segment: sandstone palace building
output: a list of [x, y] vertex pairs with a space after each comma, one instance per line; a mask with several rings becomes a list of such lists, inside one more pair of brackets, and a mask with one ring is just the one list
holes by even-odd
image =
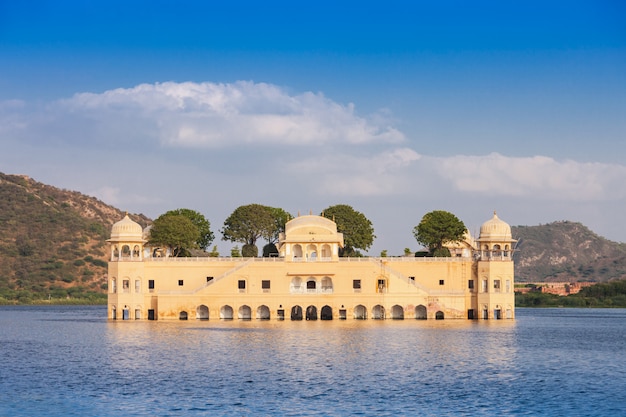
[[514, 301], [514, 273], [511, 228], [495, 215], [481, 226], [479, 237], [474, 240], [468, 233], [464, 241], [449, 246], [453, 257], [377, 257], [345, 258], [337, 256], [343, 244], [343, 237], [332, 220], [316, 215], [299, 216], [288, 222], [278, 244], [279, 256], [266, 258], [195, 257], [189, 258], [157, 256], [158, 252], [148, 246], [144, 230], [127, 216], [112, 227], [110, 243], [108, 318], [121, 320], [200, 320], [259, 319], [279, 320], [396, 319], [511, 319], [515, 318]]

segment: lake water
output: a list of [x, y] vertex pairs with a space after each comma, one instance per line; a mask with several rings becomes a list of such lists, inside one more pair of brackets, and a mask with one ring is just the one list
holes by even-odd
[[208, 321], [160, 322], [106, 321], [106, 307], [52, 307], [0, 307], [0, 416], [344, 416], [353, 415], [500, 416], [504, 415], [599, 416], [626, 415], [626, 310], [570, 309], [517, 309], [516, 321], [373, 321]]

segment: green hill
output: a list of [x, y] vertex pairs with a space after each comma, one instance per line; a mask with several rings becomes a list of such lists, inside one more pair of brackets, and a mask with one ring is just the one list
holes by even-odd
[[[109, 236], [112, 224], [123, 217], [123, 212], [96, 199], [77, 192], [63, 190], [37, 182], [25, 176], [0, 174], [0, 303], [19, 301], [25, 303], [40, 299], [70, 302], [85, 301], [94, 302], [103, 301], [105, 297], [108, 250], [106, 240]], [[130, 216], [140, 224], [145, 225], [150, 221], [144, 216]]]
[[512, 227], [513, 238], [518, 239], [516, 250], [514, 254], [515, 266], [515, 278], [517, 282], [576, 282], [580, 281], [599, 282], [626, 278], [626, 244], [613, 242], [599, 236], [580, 223], [565, 221], [561, 221], [537, 226], [518, 226]]

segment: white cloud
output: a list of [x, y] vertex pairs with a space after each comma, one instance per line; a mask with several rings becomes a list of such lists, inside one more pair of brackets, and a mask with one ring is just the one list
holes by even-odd
[[524, 197], [532, 197], [545, 199], [581, 201], [620, 199], [626, 197], [626, 166], [614, 164], [592, 163], [584, 163], [570, 160], [560, 161], [544, 156], [522, 157], [511, 157], [494, 153], [484, 156], [456, 156], [438, 159], [438, 173], [452, 183], [457, 190], [485, 194]]
[[117, 132], [116, 127], [123, 126], [126, 132], [135, 132], [135, 136], [152, 135], [151, 142], [157, 137], [160, 144], [173, 147], [214, 148], [242, 145], [320, 145], [330, 143], [362, 144], [375, 142], [396, 143], [404, 140], [404, 135], [390, 125], [384, 111], [366, 118], [356, 114], [353, 104], [343, 105], [335, 102], [318, 93], [307, 92], [293, 96], [276, 85], [240, 81], [232, 84], [200, 83], [172, 83], [142, 84], [132, 88], [110, 90], [100, 94], [90, 93], [80, 93], [56, 103], [57, 111], [64, 112], [67, 117], [87, 118], [91, 123], [92, 131], [86, 134], [100, 135], [102, 129], [113, 137]]
[[406, 187], [411, 181], [411, 177], [406, 175], [406, 170], [421, 159], [421, 155], [409, 148], [399, 148], [376, 154], [356, 155], [345, 153], [338, 153], [319, 155], [287, 164], [289, 175], [299, 177], [306, 182], [309, 189], [315, 190], [320, 194], [355, 196], [365, 196], [388, 195], [406, 192]]

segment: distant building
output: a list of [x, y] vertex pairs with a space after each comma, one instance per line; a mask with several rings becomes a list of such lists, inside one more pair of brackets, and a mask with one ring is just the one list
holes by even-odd
[[479, 237], [474, 241], [468, 233], [463, 242], [449, 246], [453, 257], [445, 258], [419, 257], [382, 257], [342, 258], [337, 255], [344, 239], [334, 222], [321, 216], [311, 215], [300, 216], [288, 222], [278, 244], [279, 256], [267, 258], [175, 258], [148, 246], [143, 229], [127, 216], [112, 227], [110, 243], [108, 318], [121, 320], [254, 319], [286, 320], [375, 319], [510, 319], [515, 318], [514, 301], [514, 275], [511, 228], [495, 215], [481, 226]]

